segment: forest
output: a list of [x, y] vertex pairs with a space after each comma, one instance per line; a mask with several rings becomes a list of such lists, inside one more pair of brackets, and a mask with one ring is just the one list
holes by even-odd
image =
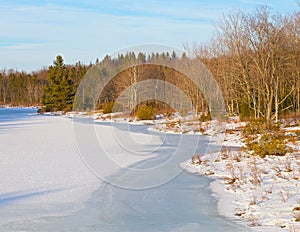
[[[30, 73], [13, 70], [3, 70], [0, 74], [0, 104], [17, 105], [44, 105], [44, 110], [49, 111], [61, 110], [66, 111], [72, 110], [72, 106], [77, 87], [84, 76], [96, 66], [103, 77], [109, 74], [109, 69], [121, 70], [108, 84], [99, 96], [85, 100], [85, 109], [102, 109], [112, 105], [121, 92], [135, 82], [148, 79], [155, 79], [170, 82], [178, 87], [189, 96], [197, 113], [210, 111], [209, 104], [205, 99], [202, 93], [180, 72], [160, 66], [142, 65], [155, 60], [180, 62], [186, 59], [201, 61], [214, 76], [221, 90], [227, 113], [231, 115], [238, 115], [242, 118], [263, 118], [268, 123], [272, 121], [277, 122], [283, 116], [299, 117], [300, 113], [300, 12], [296, 11], [290, 14], [272, 14], [268, 6], [262, 6], [249, 13], [237, 10], [227, 15], [217, 24], [215, 34], [208, 43], [192, 45], [186, 44], [184, 54], [179, 56], [174, 52], [169, 52], [146, 54], [140, 53], [136, 54], [132, 52], [113, 58], [107, 55], [102, 61], [96, 60], [95, 64], [84, 65], [79, 62], [74, 65], [65, 65], [62, 56], [58, 55], [52, 65], [39, 71]], [[163, 103], [156, 101], [147, 103], [158, 109], [170, 107]], [[124, 64], [137, 61], [139, 65], [123, 70]], [[135, 104], [137, 94], [132, 94], [128, 107]]]
[[[34, 72], [29, 73], [24, 71], [20, 71], [11, 69], [7, 70], [2, 70], [0, 73], [0, 105], [21, 106], [42, 106], [44, 102], [45, 98], [45, 92], [51, 81], [52, 75], [51, 68], [57, 65], [53, 65]], [[92, 66], [84, 65], [79, 62], [74, 65], [67, 65], [63, 64], [64, 73], [61, 74], [67, 77], [73, 81], [74, 87], [78, 84], [85, 74], [87, 69]], [[65, 85], [62, 81], [60, 85]]]

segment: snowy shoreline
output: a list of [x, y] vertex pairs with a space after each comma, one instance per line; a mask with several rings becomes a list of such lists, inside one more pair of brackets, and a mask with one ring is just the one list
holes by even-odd
[[[199, 164], [195, 163], [191, 159], [181, 164], [182, 168], [197, 175], [205, 175], [214, 179], [210, 186], [214, 196], [218, 201], [218, 209], [220, 214], [254, 231], [290, 231], [294, 232], [300, 230], [300, 188], [300, 140], [293, 145], [294, 152], [285, 156], [268, 156], [264, 159], [251, 155], [244, 151], [235, 151], [223, 150], [219, 153], [215, 154], [206, 154], [199, 159], [206, 161]], [[145, 124], [150, 125], [150, 130], [163, 133], [190, 134], [213, 136], [219, 131], [218, 123], [213, 121], [200, 123], [191, 121], [191, 119], [176, 118], [171, 120], [166, 119], [142, 122], [128, 122], [135, 124]], [[245, 145], [242, 140], [241, 129], [245, 124], [236, 118], [232, 118], [220, 127], [231, 133], [226, 133], [222, 146], [225, 147], [244, 147]], [[126, 119], [119, 118], [109, 120], [117, 122], [126, 122]], [[286, 131], [290, 131], [300, 130], [298, 126], [290, 128], [286, 128]], [[236, 178], [232, 184], [233, 178]]]
[[[214, 180], [210, 186], [211, 190], [218, 201], [218, 209], [220, 214], [241, 224], [250, 228], [254, 231], [264, 232], [279, 231], [289, 231], [296, 232], [300, 230], [300, 157], [299, 149], [300, 147], [300, 140], [293, 145], [293, 152], [283, 156], [267, 156], [263, 158], [251, 155], [245, 151], [232, 151], [226, 148], [218, 153], [212, 154], [206, 154], [202, 156], [196, 156], [181, 164], [182, 168], [196, 175], [205, 175]], [[236, 139], [241, 139], [239, 134], [236, 132], [226, 136], [225, 143], [227, 147], [231, 144], [237, 144]], [[299, 127], [295, 128], [291, 130], [299, 130]]]
[[[197, 161], [188, 160], [180, 165], [186, 170], [197, 175], [205, 175], [215, 180], [210, 186], [218, 200], [218, 208], [220, 213], [229, 218], [236, 220], [241, 220], [241, 222], [256, 231], [290, 231], [294, 227], [299, 229], [299, 222], [295, 222], [295, 218], [299, 216], [299, 211], [295, 209], [300, 206], [300, 197], [299, 181], [300, 175], [299, 171], [300, 167], [299, 156], [288, 155], [284, 157], [267, 157], [263, 159], [248, 156], [239, 152], [225, 152], [221, 153], [218, 159], [212, 163], [210, 162], [211, 158], [209, 154], [203, 156], [199, 165]], [[290, 168], [296, 171], [292, 171], [286, 168]]]
[[34, 106], [35, 105], [29, 106], [19, 105], [15, 106], [9, 105], [0, 105], [0, 108], [13, 109], [18, 109], [16, 108], [25, 109], [38, 109], [42, 107], [38, 105]]
[[[300, 218], [300, 198], [300, 140], [294, 146], [294, 153], [281, 157], [276, 156], [263, 158], [252, 156], [248, 152], [224, 150], [216, 154], [206, 154], [199, 159], [205, 160], [199, 164], [191, 159], [179, 165], [187, 171], [200, 175], [205, 175], [214, 179], [210, 187], [214, 195], [218, 200], [218, 209], [220, 214], [239, 223], [255, 231], [298, 231], [300, 228], [300, 222], [294, 222]], [[206, 135], [216, 139], [215, 134], [221, 131], [225, 136], [221, 142], [223, 147], [244, 147], [245, 145], [242, 140], [241, 129], [245, 124], [236, 117], [228, 120], [221, 125], [214, 121], [200, 123], [194, 120], [190, 117], [185, 118], [177, 117], [170, 119], [163, 119], [152, 121], [136, 121], [123, 118], [113, 114], [108, 117], [101, 115], [89, 116], [96, 120], [137, 124], [145, 124], [150, 125], [149, 130], [165, 133]], [[286, 129], [286, 131], [300, 129], [298, 128]], [[225, 133], [225, 131], [230, 131], [230, 133]], [[234, 177], [234, 182], [230, 183]]]
[[[247, 123], [241, 122], [235, 117], [224, 122], [220, 129], [225, 129], [224, 134], [223, 141], [216, 141], [224, 147], [220, 152], [213, 154], [205, 154], [198, 159], [197, 154], [196, 156], [179, 165], [187, 171], [199, 175], [205, 175], [214, 180], [209, 187], [218, 201], [218, 210], [220, 214], [254, 231], [264, 232], [283, 231], [296, 232], [300, 231], [300, 141], [297, 141], [293, 144], [289, 144], [294, 151], [284, 156], [268, 156], [264, 158], [255, 157], [242, 149], [245, 147], [242, 136], [241, 129]], [[195, 125], [189, 120], [189, 126], [185, 126], [184, 123], [177, 127], [169, 128], [163, 125], [170, 122], [157, 123], [150, 130], [168, 133], [202, 134], [214, 137], [220, 127], [213, 121], [200, 123], [201, 133], [195, 129]], [[285, 128], [285, 132], [294, 131], [300, 131], [300, 127]], [[230, 147], [240, 148], [231, 152]]]

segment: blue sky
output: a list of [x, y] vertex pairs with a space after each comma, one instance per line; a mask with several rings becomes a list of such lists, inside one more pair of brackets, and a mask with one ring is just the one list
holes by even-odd
[[237, 8], [247, 10], [252, 10], [259, 4], [269, 5], [274, 12], [291, 12], [298, 9], [297, 0], [223, 0], [188, 0], [182, 1], [168, 0], [51, 0], [0, 0], [0, 70], [12, 68], [20, 70], [33, 71], [51, 64], [58, 53], [64, 57], [66, 63], [72, 64], [78, 61], [88, 64], [95, 61], [97, 57], [101, 59], [105, 54], [109, 54], [125, 47], [148, 43], [164, 44], [182, 49], [184, 43], [199, 43], [208, 41], [214, 29], [214, 25], [221, 16]]

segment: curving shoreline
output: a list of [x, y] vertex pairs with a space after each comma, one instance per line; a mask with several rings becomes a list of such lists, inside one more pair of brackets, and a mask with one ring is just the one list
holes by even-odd
[[300, 223], [296, 221], [296, 214], [299, 215], [296, 209], [300, 204], [299, 195], [300, 197], [300, 155], [294, 154], [281, 157], [268, 157], [261, 159], [239, 152], [231, 152], [224, 154], [218, 154], [219, 158], [214, 162], [210, 163], [210, 155], [205, 155], [201, 157], [201, 163], [189, 160], [181, 164], [183, 168], [190, 172], [195, 174], [208, 176], [214, 180], [209, 186], [218, 200], [218, 209], [221, 215], [236, 221], [237, 219], [243, 225], [250, 227], [255, 231], [296, 231], [300, 229]]
[[[292, 210], [300, 205], [300, 191], [300, 152], [300, 140], [294, 146], [294, 154], [281, 157], [267, 157], [264, 159], [257, 158], [241, 152], [228, 152], [226, 159], [217, 160], [211, 167], [209, 166], [194, 164], [190, 159], [185, 162], [181, 163], [181, 167], [190, 172], [207, 176], [214, 179], [210, 187], [215, 196], [218, 200], [218, 208], [220, 214], [243, 225], [254, 231], [297, 231], [300, 227], [299, 222], [294, 221], [299, 217], [300, 211]], [[215, 123], [204, 123], [205, 131], [199, 132], [195, 132], [195, 124], [189, 122], [189, 126], [180, 123], [181, 119], [175, 119], [171, 120], [159, 120], [151, 123], [150, 130], [162, 133], [173, 134], [202, 134], [214, 137], [216, 133]], [[223, 146], [240, 147], [244, 146], [239, 128], [245, 125], [236, 118], [231, 119], [222, 126], [232, 132], [221, 141]], [[245, 175], [239, 177], [239, 181], [232, 185], [227, 184], [235, 171], [235, 175]], [[200, 159], [207, 159], [211, 165], [212, 159], [207, 155], [203, 155]], [[126, 119], [112, 119], [113, 121], [126, 122]], [[285, 172], [284, 170], [285, 166], [290, 166], [291, 171]], [[234, 164], [227, 168], [228, 160]], [[214, 154], [214, 159], [221, 155], [221, 153]], [[250, 181], [259, 182], [251, 186]], [[253, 171], [253, 164], [257, 170]], [[143, 122], [135, 122], [140, 125]], [[235, 186], [239, 182], [240, 187]], [[242, 160], [237, 158], [239, 155]], [[252, 178], [258, 180], [250, 180]], [[173, 124], [173, 127], [168, 126]], [[294, 130], [298, 128], [291, 128]], [[257, 174], [256, 172], [262, 172]]]

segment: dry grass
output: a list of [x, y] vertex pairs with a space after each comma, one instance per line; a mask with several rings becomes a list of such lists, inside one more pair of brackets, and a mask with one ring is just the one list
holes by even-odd
[[296, 222], [300, 222], [300, 198], [298, 198], [297, 202], [298, 206], [294, 207], [293, 210], [292, 216], [293, 216]]
[[200, 165], [202, 162], [199, 154], [195, 154], [197, 155], [193, 155], [191, 159], [192, 164], [195, 164]]
[[264, 192], [268, 194], [272, 194], [273, 190], [273, 187], [272, 186], [268, 186], [270, 187], [266, 188]]
[[283, 174], [283, 169], [278, 165], [277, 165], [273, 167], [274, 172], [275, 170], [275, 175], [280, 178], [287, 180], [289, 180], [288, 177]]
[[235, 168], [231, 162], [229, 163], [226, 164], [227, 171], [230, 173], [230, 177], [224, 177], [224, 182], [227, 184], [231, 185], [233, 184], [239, 179], [237, 175], [236, 176]]
[[259, 216], [254, 214], [250, 214], [248, 217], [248, 221], [250, 222], [249, 226], [253, 227], [258, 226], [260, 225], [258, 221], [259, 221]]
[[293, 223], [289, 228], [289, 232], [300, 232], [300, 230], [298, 228], [297, 229]]
[[294, 216], [295, 222], [300, 222], [300, 211], [294, 211], [292, 214], [293, 218]]
[[250, 171], [250, 176], [249, 180], [251, 184], [255, 186], [259, 186], [260, 185], [262, 181], [262, 177], [261, 176], [262, 170], [258, 168], [257, 163], [257, 158], [254, 156], [253, 156], [250, 161], [249, 163], [248, 161], [247, 167]]
[[281, 200], [283, 203], [287, 201], [291, 196], [291, 193], [290, 193], [288, 188], [287, 187], [283, 187], [281, 191], [279, 191], [279, 195], [281, 199]]
[[291, 165], [291, 161], [290, 160], [286, 160], [284, 163], [284, 167], [283, 171], [286, 172], [291, 172], [292, 170]]
[[229, 154], [231, 154], [230, 157], [231, 160], [237, 162], [241, 162], [242, 157], [241, 153], [231, 153], [229, 149]]
[[258, 197], [256, 195], [252, 195], [251, 200], [250, 199], [249, 205], [256, 205], [258, 201]]
[[294, 180], [299, 180], [299, 175], [300, 177], [299, 173], [298, 173], [295, 171], [293, 171], [291, 178]]
[[[218, 164], [216, 163], [212, 166], [206, 166], [204, 174], [207, 175], [214, 175], [216, 170], [221, 171], [224, 175], [220, 175], [218, 171], [216, 175], [222, 177], [225, 185], [225, 189], [231, 192], [236, 192], [242, 197], [245, 193], [245, 209], [238, 209], [234, 211], [235, 216], [241, 217], [249, 221], [251, 226], [265, 225], [266, 220], [265, 212], [258, 210], [259, 213], [256, 213], [258, 207], [266, 207], [267, 210], [269, 202], [274, 200], [279, 203], [280, 207], [289, 206], [287, 207], [294, 210], [289, 213], [289, 219], [282, 218], [274, 213], [273, 208], [269, 210], [280, 220], [274, 220], [274, 225], [283, 228], [287, 231], [292, 223], [295, 223], [296, 227], [292, 231], [297, 231], [300, 220], [300, 197], [296, 205], [292, 205], [291, 199], [292, 200], [295, 194], [295, 187], [299, 186], [298, 181], [293, 181], [300, 179], [300, 164], [298, 155], [294, 156], [288, 155], [285, 157], [271, 157], [261, 158], [242, 152], [233, 152], [226, 148], [223, 148], [218, 157]], [[204, 168], [205, 156], [200, 161]], [[196, 154], [192, 162], [198, 163]], [[273, 186], [269, 181], [275, 181]], [[281, 186], [278, 188], [277, 184], [278, 182]]]

